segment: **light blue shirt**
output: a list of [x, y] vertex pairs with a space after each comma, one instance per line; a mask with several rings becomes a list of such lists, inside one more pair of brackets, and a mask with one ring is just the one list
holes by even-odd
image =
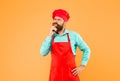
[[[68, 42], [67, 33], [69, 34], [71, 46], [73, 54], [76, 55], [76, 49], [77, 47], [83, 52], [82, 57], [82, 61], [81, 65], [85, 65], [86, 66], [90, 57], [90, 48], [88, 46], [79, 34], [73, 31], [68, 30], [66, 29], [62, 35], [56, 34], [55, 32], [54, 36], [55, 34], [54, 42]], [[47, 36], [45, 40], [44, 40], [40, 49], [40, 53], [41, 55], [46, 56], [51, 50], [52, 38], [53, 37]]]

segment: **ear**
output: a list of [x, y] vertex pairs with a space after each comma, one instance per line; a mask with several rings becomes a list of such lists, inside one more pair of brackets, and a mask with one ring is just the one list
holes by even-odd
[[64, 25], [66, 25], [67, 21], [64, 21]]

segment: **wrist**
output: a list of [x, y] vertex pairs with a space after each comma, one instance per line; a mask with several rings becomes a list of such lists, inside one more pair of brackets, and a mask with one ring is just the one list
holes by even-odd
[[81, 65], [79, 66], [85, 67], [85, 65]]

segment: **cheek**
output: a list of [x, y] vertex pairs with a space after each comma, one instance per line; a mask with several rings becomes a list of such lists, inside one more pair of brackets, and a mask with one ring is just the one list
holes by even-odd
[[59, 25], [63, 25], [64, 22], [58, 22]]

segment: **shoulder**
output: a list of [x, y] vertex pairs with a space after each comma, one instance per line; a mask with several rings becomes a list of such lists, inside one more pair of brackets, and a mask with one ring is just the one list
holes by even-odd
[[82, 36], [78, 33], [74, 31], [68, 30], [68, 32], [70, 36], [70, 38], [74, 40], [75, 41], [79, 42], [83, 40]]
[[77, 32], [72, 30], [68, 30], [66, 31], [70, 34], [69, 35], [76, 37], [81, 37], [81, 35]]

